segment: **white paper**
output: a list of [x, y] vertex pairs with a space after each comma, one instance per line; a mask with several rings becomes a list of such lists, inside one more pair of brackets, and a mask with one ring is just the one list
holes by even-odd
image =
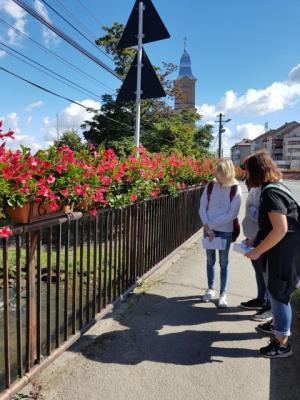
[[214, 239], [210, 241], [209, 238], [210, 237], [204, 237], [202, 240], [202, 244], [204, 249], [211, 250], [225, 250], [226, 246], [226, 239], [223, 239], [219, 237], [215, 237]]
[[233, 250], [242, 254], [246, 254], [252, 250], [253, 250], [253, 247], [248, 247], [244, 242], [240, 242], [238, 243], [234, 243], [233, 246]]

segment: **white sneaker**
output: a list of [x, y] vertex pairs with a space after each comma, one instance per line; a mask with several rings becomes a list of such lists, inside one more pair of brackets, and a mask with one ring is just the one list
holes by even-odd
[[204, 294], [202, 298], [203, 302], [207, 303], [211, 301], [215, 296], [215, 291], [212, 289], [208, 289], [205, 294]]
[[221, 294], [219, 299], [218, 306], [220, 308], [226, 308], [228, 307], [227, 298], [226, 294]]

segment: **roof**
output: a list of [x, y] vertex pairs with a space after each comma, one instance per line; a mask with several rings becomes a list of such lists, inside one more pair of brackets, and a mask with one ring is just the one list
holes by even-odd
[[178, 77], [177, 79], [181, 79], [185, 77], [190, 78], [188, 79], [196, 80], [196, 79], [192, 73], [191, 64], [191, 59], [189, 53], [188, 53], [185, 48], [182, 56], [180, 60], [179, 72]]
[[245, 146], [250, 146], [252, 142], [252, 140], [247, 138], [244, 138], [242, 141], [237, 143], [233, 146], [232, 145], [232, 149], [236, 147], [240, 147], [242, 146], [247, 147]]
[[297, 121], [291, 121], [293, 122], [283, 124], [283, 125], [276, 129], [271, 130], [261, 135], [260, 135], [254, 139], [253, 140], [253, 141], [277, 134], [282, 134], [282, 135], [290, 133], [291, 131], [299, 126], [300, 126], [300, 123], [296, 122]]

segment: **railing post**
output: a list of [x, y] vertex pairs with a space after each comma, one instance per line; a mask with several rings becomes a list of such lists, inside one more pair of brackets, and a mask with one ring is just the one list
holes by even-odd
[[36, 268], [35, 253], [37, 246], [37, 242], [39, 234], [39, 231], [35, 231], [28, 234], [27, 253], [27, 296], [27, 361], [27, 372], [34, 366], [37, 356], [37, 350], [36, 346], [37, 342], [37, 317], [36, 294]]

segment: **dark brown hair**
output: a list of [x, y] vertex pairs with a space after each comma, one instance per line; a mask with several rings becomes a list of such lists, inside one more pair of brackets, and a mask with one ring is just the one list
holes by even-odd
[[247, 178], [248, 182], [251, 187], [257, 187], [267, 182], [277, 182], [282, 179], [282, 175], [280, 171], [275, 163], [266, 151], [261, 151], [249, 157], [245, 161], [245, 167], [248, 174]]

